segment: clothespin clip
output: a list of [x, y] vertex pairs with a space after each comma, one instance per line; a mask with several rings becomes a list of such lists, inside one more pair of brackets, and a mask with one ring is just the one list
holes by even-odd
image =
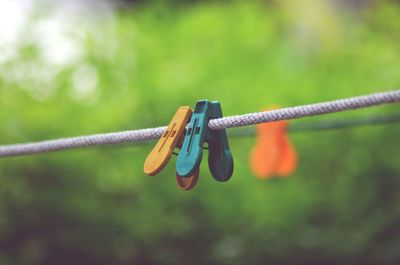
[[183, 189], [188, 189], [184, 186], [181, 186], [182, 183], [190, 183], [190, 189], [195, 185], [186, 179], [200, 170], [199, 169], [202, 159], [204, 142], [207, 142], [209, 153], [208, 160], [209, 168], [213, 177], [218, 181], [225, 181], [229, 180], [233, 172], [233, 159], [229, 147], [225, 129], [217, 130], [212, 130], [208, 128], [209, 119], [222, 118], [222, 112], [220, 103], [216, 101], [212, 102], [205, 100], [200, 100], [196, 105], [187, 129], [186, 135], [180, 152], [179, 152], [176, 164], [177, 180], [178, 185]]
[[272, 122], [259, 124], [256, 126], [257, 132], [257, 138], [256, 143], [251, 154], [250, 163], [250, 168], [255, 176], [262, 179], [267, 179], [275, 175], [275, 176], [286, 177], [294, 173], [297, 166], [297, 154], [289, 139], [287, 130], [288, 126], [288, 121], [278, 121], [276, 122]]
[[191, 108], [187, 106], [181, 106], [174, 115], [165, 132], [159, 140], [153, 149], [149, 154], [144, 164], [144, 173], [150, 176], [153, 176], [157, 174], [166, 166], [170, 159], [176, 146], [179, 148], [183, 140], [185, 133], [185, 128], [192, 114]]

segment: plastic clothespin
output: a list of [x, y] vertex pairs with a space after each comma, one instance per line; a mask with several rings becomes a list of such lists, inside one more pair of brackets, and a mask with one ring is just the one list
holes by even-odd
[[255, 176], [262, 179], [267, 179], [275, 175], [275, 176], [286, 177], [294, 173], [297, 167], [297, 160], [298, 162], [297, 154], [289, 139], [287, 130], [288, 122], [286, 121], [279, 121], [273, 122], [259, 124], [256, 126], [257, 130], [257, 140], [252, 152], [250, 160], [250, 168]]
[[146, 159], [144, 165], [144, 173], [150, 176], [153, 176], [157, 174], [166, 166], [170, 159], [173, 153], [175, 147], [180, 147], [181, 142], [184, 135], [185, 128], [192, 114], [191, 108], [187, 106], [180, 106], [177, 111], [173, 117], [166, 130]]
[[210, 119], [221, 118], [222, 114], [220, 103], [216, 101], [212, 102], [205, 100], [200, 100], [196, 105], [187, 129], [186, 135], [181, 150], [178, 155], [176, 166], [178, 186], [182, 182], [189, 182], [184, 178], [187, 178], [198, 171], [202, 160], [204, 142], [208, 143], [209, 154], [208, 159], [209, 168], [213, 177], [218, 181], [228, 181], [232, 175], [234, 166], [232, 155], [229, 148], [227, 137], [225, 129], [217, 130], [212, 130], [208, 128], [208, 123]]

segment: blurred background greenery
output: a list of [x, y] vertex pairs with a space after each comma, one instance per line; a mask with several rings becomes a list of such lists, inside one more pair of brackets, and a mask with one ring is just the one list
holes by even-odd
[[[400, 86], [400, 6], [394, 1], [275, 0], [268, 1], [25, 1], [1, 0], [0, 5], [0, 130], [1, 144], [166, 125], [179, 105], [195, 105], [196, 99], [220, 100], [225, 116], [258, 111], [270, 105], [292, 106], [389, 90]], [[193, 191], [183, 192], [176, 188], [173, 161], [159, 176], [149, 178], [143, 174], [142, 165], [152, 145], [126, 144], [122, 146], [83, 149], [28, 157], [0, 159], [0, 264], [342, 264], [400, 264], [400, 124], [335, 131], [292, 134], [291, 138], [299, 154], [300, 162], [297, 172], [287, 179], [258, 180], [249, 172], [248, 159], [255, 138], [229, 139], [236, 166], [234, 174], [228, 183], [216, 183], [208, 172], [207, 163], [203, 163], [200, 181]], [[304, 120], [316, 121], [328, 118], [363, 117], [373, 114], [399, 112], [399, 106], [385, 106]]]

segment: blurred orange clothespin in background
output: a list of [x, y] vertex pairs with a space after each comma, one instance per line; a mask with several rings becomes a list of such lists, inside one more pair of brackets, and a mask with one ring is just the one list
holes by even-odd
[[286, 177], [294, 173], [297, 167], [297, 160], [298, 162], [297, 154], [293, 146], [290, 142], [287, 131], [288, 125], [288, 121], [279, 121], [275, 122], [269, 122], [256, 125], [257, 133], [257, 139], [252, 151], [250, 161], [250, 166], [251, 170], [255, 176], [261, 179], [268, 179], [274, 176]]

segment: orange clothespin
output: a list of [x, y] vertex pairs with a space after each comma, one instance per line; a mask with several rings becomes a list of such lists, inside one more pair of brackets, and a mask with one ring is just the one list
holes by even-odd
[[297, 166], [297, 154], [289, 139], [287, 129], [288, 125], [288, 121], [278, 121], [276, 122], [264, 123], [256, 125], [258, 135], [256, 143], [251, 154], [250, 166], [253, 173], [256, 177], [263, 179], [267, 179], [275, 175], [275, 176], [286, 177], [294, 173]]
[[184, 137], [185, 128], [192, 114], [192, 109], [187, 106], [181, 106], [177, 110], [166, 130], [146, 159], [144, 165], [144, 173], [150, 176], [153, 176], [157, 174], [166, 166], [170, 159], [173, 153], [175, 147], [180, 147]]

